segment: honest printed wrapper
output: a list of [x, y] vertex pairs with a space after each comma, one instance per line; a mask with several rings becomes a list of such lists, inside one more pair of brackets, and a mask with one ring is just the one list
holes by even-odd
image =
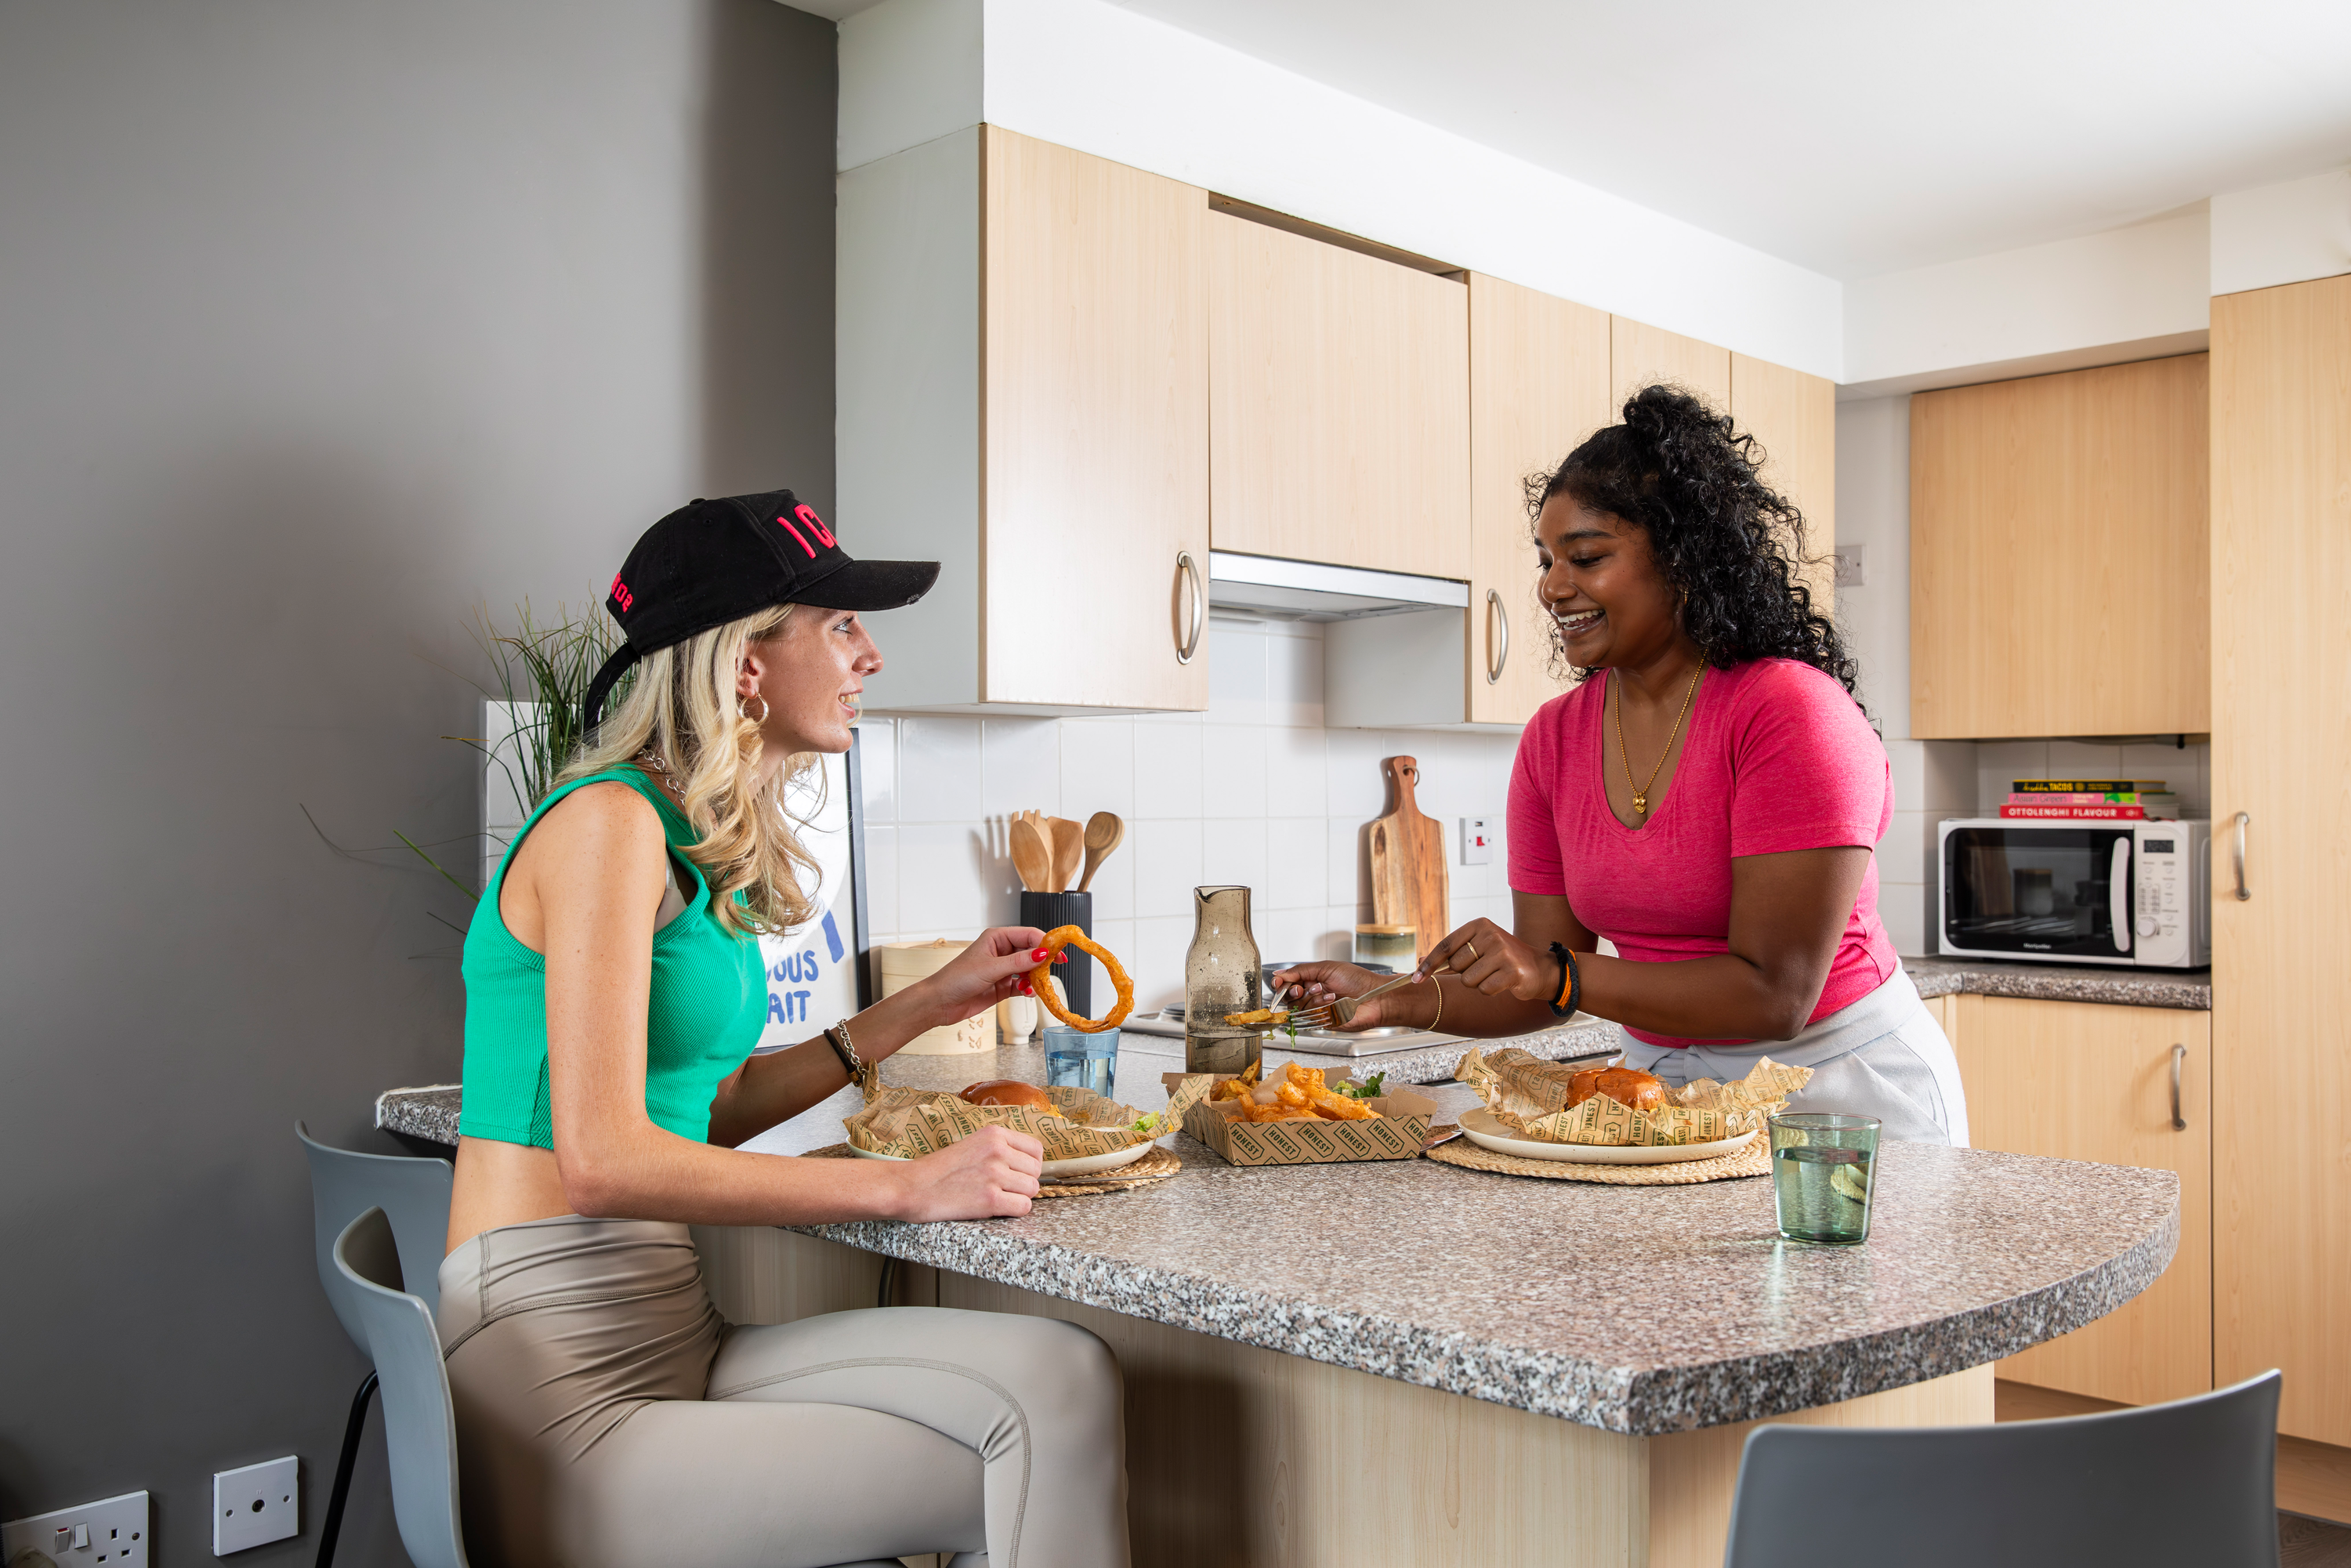
[[[1233, 1165], [1248, 1166], [1414, 1158], [1422, 1152], [1437, 1103], [1432, 1099], [1406, 1087], [1364, 1103], [1381, 1115], [1362, 1121], [1295, 1121], [1249, 1123], [1236, 1120], [1237, 1102], [1195, 1099], [1184, 1119], [1184, 1130]], [[1165, 1074], [1172, 1098], [1182, 1074]], [[1232, 1078], [1234, 1074], [1216, 1074], [1210, 1082]]]
[[1604, 1094], [1593, 1094], [1572, 1109], [1566, 1105], [1576, 1065], [1543, 1061], [1520, 1049], [1510, 1046], [1487, 1056], [1473, 1047], [1457, 1066], [1457, 1078], [1475, 1088], [1497, 1120], [1537, 1141], [1602, 1146], [1661, 1146], [1711, 1143], [1761, 1128], [1813, 1075], [1811, 1069], [1781, 1064], [1761, 1057], [1744, 1080], [1728, 1084], [1704, 1078], [1667, 1092], [1665, 1103], [1651, 1112], [1632, 1110]]
[[1049, 1161], [1105, 1155], [1155, 1141], [1182, 1124], [1187, 1110], [1208, 1092], [1213, 1079], [1205, 1075], [1172, 1075], [1169, 1103], [1148, 1130], [1135, 1130], [1133, 1124], [1145, 1113], [1077, 1087], [1048, 1087], [1043, 1091], [1064, 1113], [1053, 1116], [1031, 1106], [977, 1106], [953, 1093], [900, 1088], [883, 1090], [843, 1124], [850, 1142], [856, 1149], [914, 1159], [950, 1145], [988, 1125], [1003, 1126], [1038, 1137]]

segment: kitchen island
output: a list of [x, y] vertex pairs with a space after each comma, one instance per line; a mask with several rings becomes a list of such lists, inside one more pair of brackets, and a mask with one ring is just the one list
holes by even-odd
[[[1025, 1218], [945, 1224], [696, 1228], [715, 1299], [735, 1322], [771, 1322], [891, 1301], [1058, 1316], [1091, 1328], [1113, 1346], [1127, 1376], [1131, 1505], [1137, 1563], [1718, 1564], [1741, 1442], [1754, 1420], [1909, 1427], [1991, 1421], [1992, 1361], [2101, 1317], [2147, 1287], [2169, 1260], [2178, 1239], [2179, 1181], [2171, 1173], [1901, 1144], [1884, 1149], [1872, 1239], [1856, 1249], [1792, 1245], [1776, 1238], [1769, 1180], [1621, 1188], [1477, 1173], [1425, 1160], [1238, 1169], [1180, 1133], [1168, 1140], [1186, 1168], [1169, 1180], [1129, 1192], [1045, 1201]], [[947, 1086], [1023, 1071], [1020, 1052], [887, 1062], [888, 1080]], [[1123, 1048], [1119, 1097], [1147, 1110], [1165, 1102], [1158, 1074], [1181, 1062]], [[777, 1132], [804, 1148], [840, 1139], [831, 1104]], [[1464, 1088], [1435, 1091], [1448, 1115], [1474, 1101]]]

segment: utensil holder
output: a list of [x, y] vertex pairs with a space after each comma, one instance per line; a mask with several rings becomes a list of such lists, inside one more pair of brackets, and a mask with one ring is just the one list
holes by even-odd
[[[1073, 925], [1091, 938], [1092, 935], [1092, 896], [1090, 892], [1042, 893], [1024, 890], [1019, 896], [1019, 923], [1049, 932], [1060, 926]], [[1094, 959], [1080, 949], [1067, 949], [1068, 964], [1056, 966], [1052, 973], [1061, 979], [1068, 1006], [1075, 1016], [1091, 1019], [1098, 1016], [1092, 1003], [1092, 981], [1094, 972]]]

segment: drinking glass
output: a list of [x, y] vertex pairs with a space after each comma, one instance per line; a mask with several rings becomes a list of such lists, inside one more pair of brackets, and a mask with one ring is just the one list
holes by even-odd
[[1082, 1087], [1104, 1098], [1113, 1099], [1115, 1066], [1121, 1031], [1115, 1028], [1089, 1032], [1057, 1024], [1045, 1027], [1041, 1032], [1046, 1057], [1047, 1087]]
[[1794, 1240], [1846, 1245], [1865, 1241], [1869, 1228], [1876, 1161], [1882, 1124], [1878, 1118], [1838, 1113], [1792, 1113], [1771, 1116], [1768, 1123], [1779, 1231], [1782, 1237]]

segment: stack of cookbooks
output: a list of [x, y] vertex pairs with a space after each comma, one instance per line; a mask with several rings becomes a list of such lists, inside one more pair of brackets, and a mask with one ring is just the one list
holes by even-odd
[[2011, 792], [1999, 813], [2002, 819], [2029, 819], [2100, 821], [2176, 820], [2179, 815], [2179, 799], [2161, 780], [2030, 779], [2013, 780]]

